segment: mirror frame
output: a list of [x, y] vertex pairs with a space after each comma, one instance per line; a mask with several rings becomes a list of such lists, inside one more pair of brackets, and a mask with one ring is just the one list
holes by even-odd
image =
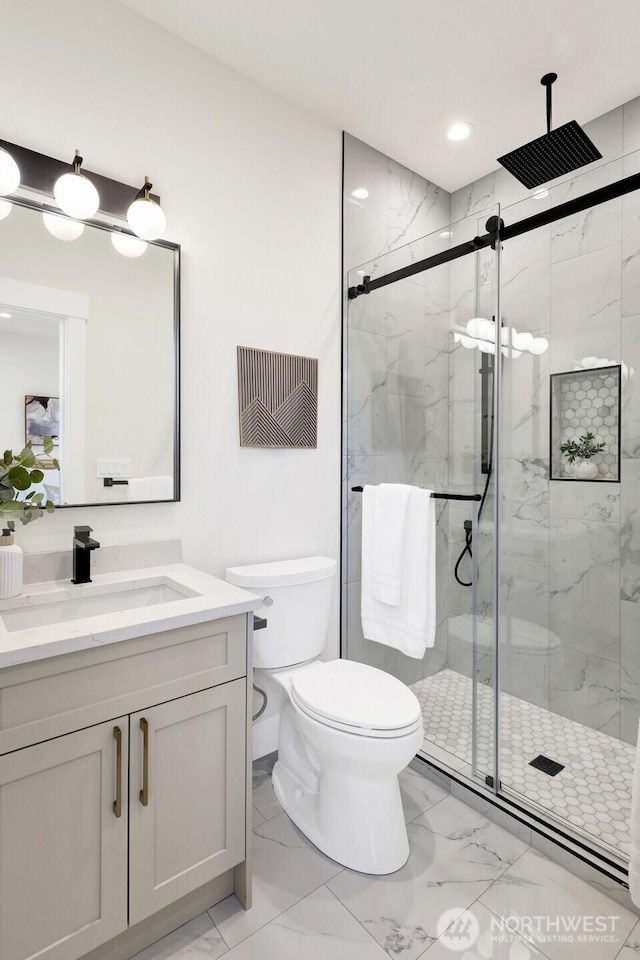
[[[174, 418], [173, 435], [174, 448], [173, 453], [174, 497], [168, 499], [156, 500], [117, 500], [101, 502], [56, 505], [56, 511], [60, 509], [76, 509], [88, 507], [100, 507], [181, 502], [181, 458], [180, 454], [181, 432], [181, 363], [180, 356], [181, 292], [181, 245], [160, 238], [154, 241], [147, 241], [150, 245], [162, 247], [173, 252], [173, 316], [174, 377], [173, 382], [173, 414]], [[50, 213], [70, 219], [57, 206], [22, 196], [11, 195], [3, 198], [15, 206], [26, 208], [41, 213]], [[108, 233], [120, 233], [124, 235], [135, 237], [134, 232], [103, 220], [89, 218], [82, 221], [85, 225], [97, 228]]]

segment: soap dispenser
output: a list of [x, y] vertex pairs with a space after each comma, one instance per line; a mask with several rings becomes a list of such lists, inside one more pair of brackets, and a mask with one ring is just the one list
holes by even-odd
[[23, 551], [20, 546], [15, 543], [15, 539], [12, 529], [3, 529], [0, 538], [0, 600], [16, 597], [22, 593], [23, 585]]

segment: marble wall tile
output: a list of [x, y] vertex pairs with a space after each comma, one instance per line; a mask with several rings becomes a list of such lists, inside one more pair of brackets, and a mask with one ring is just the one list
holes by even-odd
[[438, 227], [445, 226], [449, 223], [450, 207], [449, 194], [445, 191], [393, 160], [389, 160], [388, 172], [389, 180], [388, 194], [389, 198], [388, 214], [389, 222], [389, 250], [419, 239], [433, 232]]
[[[622, 156], [624, 147], [623, 127], [624, 113], [623, 105], [612, 110], [582, 125], [585, 131], [602, 154], [602, 158], [589, 166], [589, 172], [595, 168], [606, 165]], [[582, 176], [586, 173], [578, 171], [577, 176]], [[576, 173], [568, 176], [576, 177]]]
[[501, 689], [505, 692], [549, 710], [549, 671], [555, 669], [556, 651], [550, 650], [549, 623], [549, 593], [547, 584], [511, 577], [503, 577], [501, 588], [500, 651], [501, 663]]
[[640, 97], [637, 97], [623, 105], [623, 152], [626, 154], [640, 149]]
[[507, 458], [526, 459], [547, 459], [549, 454], [549, 398], [550, 394], [549, 377], [550, 361], [549, 352], [536, 357], [523, 352], [520, 357], [506, 359], [503, 363], [502, 398], [502, 455]]
[[640, 604], [622, 600], [621, 605], [621, 652], [620, 661], [621, 673], [620, 706], [621, 738], [628, 743], [636, 744], [640, 717]]
[[640, 314], [622, 317], [622, 359], [623, 365], [621, 385], [622, 408], [621, 415], [621, 457], [636, 458], [640, 456]]
[[387, 444], [387, 349], [386, 338], [359, 330], [347, 329], [349, 365], [347, 372], [348, 381], [347, 424], [347, 454], [385, 454]]
[[558, 659], [558, 668], [554, 668], [550, 677], [550, 710], [617, 738], [620, 736], [620, 678], [619, 663], [589, 655], [564, 646]]
[[348, 631], [342, 654], [347, 658], [385, 670], [386, 646], [364, 638], [362, 630], [361, 611], [361, 582], [348, 583], [342, 595], [346, 598]]
[[425, 345], [427, 349], [442, 351], [448, 351], [452, 344], [452, 336], [450, 328], [449, 295], [449, 284], [450, 270], [449, 265], [442, 265], [424, 274], [425, 308]]
[[375, 211], [386, 218], [389, 210], [389, 189], [390, 185], [389, 170], [389, 158], [380, 152], [349, 134], [345, 134], [344, 165], [344, 198], [352, 198], [352, 191], [364, 187], [368, 192], [368, 197], [357, 199], [360, 204]]
[[425, 441], [424, 424], [424, 399], [389, 393], [387, 399], [387, 481], [424, 486]]
[[612, 523], [555, 518], [550, 530], [550, 629], [561, 638], [563, 643], [574, 650], [618, 663], [620, 628], [619, 604], [620, 564], [620, 539], [618, 526]]
[[545, 583], [549, 582], [549, 487], [546, 462], [540, 459], [514, 459], [504, 458], [501, 463], [502, 519], [501, 531], [502, 553], [502, 570], [505, 575]]
[[[518, 331], [548, 336], [550, 326], [550, 294], [551, 274], [550, 247], [551, 227], [542, 227], [534, 231], [506, 242], [502, 248], [500, 264], [501, 276], [501, 314], [503, 325], [513, 327]], [[541, 212], [542, 204], [529, 200], [526, 205], [525, 216]]]
[[344, 204], [344, 266], [347, 271], [355, 269], [387, 254], [388, 222], [386, 217], [380, 213], [356, 200], [346, 197]]
[[[551, 227], [551, 261], [557, 262], [620, 243], [622, 235], [622, 200], [618, 198], [556, 222]], [[553, 206], [566, 202], [620, 179], [622, 175], [622, 160], [616, 160], [563, 183], [553, 188], [550, 193]]]
[[449, 449], [449, 353], [427, 349], [424, 352], [423, 376], [424, 380], [425, 429], [425, 454], [430, 457], [447, 457]]
[[621, 356], [621, 300], [620, 245], [615, 245], [553, 264], [551, 270], [551, 330], [550, 345], [551, 373], [571, 370], [585, 356], [596, 356], [614, 360]]
[[[425, 311], [425, 289], [406, 280], [392, 285], [388, 288], [387, 325], [387, 344], [388, 386], [389, 392], [416, 397], [424, 397]], [[439, 386], [441, 391], [446, 390], [447, 376]]]
[[[622, 198], [623, 219], [622, 240], [622, 316], [630, 316], [640, 313], [640, 198], [638, 190]], [[640, 171], [640, 154], [634, 154], [624, 160], [623, 169], [625, 176], [631, 175]]]
[[[356, 299], [346, 301], [346, 319], [348, 327], [365, 331], [385, 337], [387, 333], [388, 295], [388, 288], [382, 288], [369, 295], [361, 296]], [[356, 285], [362, 281], [362, 276], [367, 271], [351, 271], [348, 281], [349, 285]], [[348, 345], [345, 343], [345, 354]], [[348, 354], [345, 359], [348, 361]]]
[[589, 483], [568, 480], [550, 483], [550, 517], [557, 518], [608, 522], [620, 524], [620, 485], [607, 483]]
[[640, 603], [640, 460], [622, 459], [621, 465], [621, 599]]
[[353, 492], [351, 487], [369, 484], [378, 484], [386, 481], [386, 469], [387, 465], [385, 456], [352, 455], [346, 459], [346, 488], [343, 506], [343, 560], [346, 553], [346, 578], [348, 582], [359, 581], [361, 577], [362, 510], [362, 493]]
[[490, 209], [495, 204], [495, 173], [492, 173], [467, 185], [454, 192], [451, 196], [451, 219], [452, 223], [473, 217], [477, 217]]

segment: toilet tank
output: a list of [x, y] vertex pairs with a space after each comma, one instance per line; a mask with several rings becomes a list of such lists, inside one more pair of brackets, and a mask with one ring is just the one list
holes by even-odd
[[254, 613], [267, 619], [267, 628], [254, 632], [254, 667], [264, 669], [285, 667], [312, 659], [322, 653], [327, 637], [337, 565], [335, 560], [320, 556], [300, 559], [233, 567], [226, 569], [225, 580], [261, 596], [263, 603]]

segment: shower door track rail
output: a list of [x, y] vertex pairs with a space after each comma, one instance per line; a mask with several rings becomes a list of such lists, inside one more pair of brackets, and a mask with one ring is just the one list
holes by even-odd
[[447, 263], [501, 242], [520, 236], [540, 227], [633, 192], [640, 188], [640, 172], [619, 180], [510, 225], [505, 225], [503, 221], [494, 216], [489, 218], [486, 225], [487, 233], [407, 266], [376, 278], [365, 276], [361, 284], [349, 287], [348, 296], [351, 301], [360, 296]]

